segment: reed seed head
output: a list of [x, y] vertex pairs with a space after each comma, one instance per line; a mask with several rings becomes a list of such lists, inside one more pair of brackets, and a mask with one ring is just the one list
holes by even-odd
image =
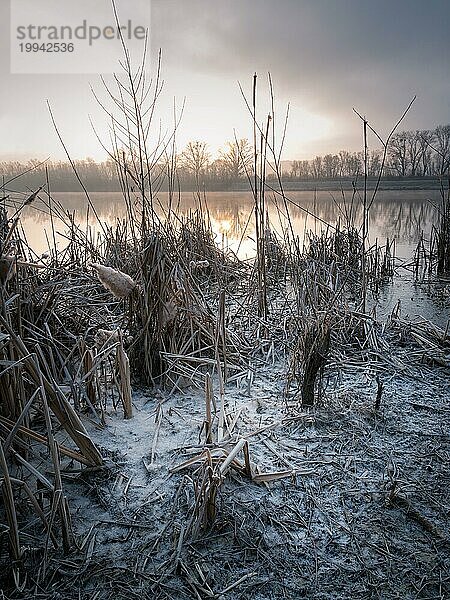
[[106, 343], [113, 344], [119, 341], [119, 331], [117, 330], [98, 329], [94, 341], [95, 345], [99, 348], [103, 347]]
[[92, 263], [91, 266], [96, 271], [98, 278], [104, 287], [112, 293], [116, 298], [125, 298], [129, 296], [136, 286], [136, 282], [128, 275], [118, 270], [96, 263]]

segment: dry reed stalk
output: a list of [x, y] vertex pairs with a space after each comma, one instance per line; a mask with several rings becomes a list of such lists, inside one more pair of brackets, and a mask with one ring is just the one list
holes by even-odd
[[199, 469], [198, 478], [194, 480], [195, 502], [192, 512], [192, 517], [187, 528], [187, 532], [191, 532], [194, 539], [198, 536], [199, 532], [210, 526], [214, 521], [216, 514], [216, 495], [221, 482], [214, 475], [213, 465], [211, 455], [207, 449], [205, 452], [205, 461], [203, 466]]
[[[39, 392], [39, 387], [32, 395], [20, 414], [15, 423], [11, 422], [13, 426], [10, 432], [4, 442], [3, 447], [5, 454], [7, 454], [8, 450], [16, 435], [23, 422], [26, 418], [31, 407], [35, 399]], [[0, 420], [6, 419], [0, 415], [0, 416]]]
[[173, 323], [177, 317], [178, 313], [178, 308], [176, 303], [173, 298], [164, 303], [161, 320], [161, 326], [164, 328]]
[[221, 442], [223, 440], [225, 433], [225, 428], [226, 424], [225, 417], [225, 394], [221, 366], [219, 361], [217, 367], [218, 372], [219, 384], [219, 411], [217, 431], [217, 442]]
[[[66, 502], [63, 492], [60, 464], [60, 456], [57, 443], [54, 437], [50, 413], [43, 381], [41, 373], [40, 375], [40, 383], [41, 397], [47, 431], [47, 437], [54, 470], [54, 489], [49, 531], [51, 531], [53, 522], [57, 512], [59, 512], [64, 553], [68, 553], [70, 549], [72, 536]], [[46, 546], [46, 555], [49, 542], [50, 538], [48, 534]], [[44, 571], [45, 569], [45, 557], [44, 559]]]
[[212, 387], [211, 377], [209, 373], [207, 373], [205, 383], [205, 404], [206, 408], [204, 425], [205, 429], [205, 443], [209, 445], [212, 441], [212, 419], [211, 410], [212, 398], [213, 394]]
[[[217, 434], [217, 441], [220, 442], [224, 436], [224, 427], [226, 426], [225, 415], [225, 388], [226, 366], [226, 355], [225, 332], [225, 293], [222, 289], [219, 299], [219, 309], [216, 330], [215, 351], [217, 366], [217, 371], [219, 383], [219, 412]], [[220, 359], [220, 345], [222, 349], [224, 367], [222, 370], [222, 365]]]
[[244, 439], [240, 439], [228, 455], [223, 463], [220, 465], [219, 470], [221, 477], [225, 476], [231, 467], [232, 464], [237, 455], [243, 450], [244, 446], [248, 446], [248, 442]]
[[86, 389], [86, 394], [91, 406], [95, 407], [97, 403], [97, 397], [95, 385], [94, 368], [93, 370], [94, 362], [92, 352], [87, 346], [84, 340], [80, 339], [79, 342], [79, 349], [81, 357], [81, 362], [84, 378]]
[[17, 264], [15, 256], [2, 256], [0, 259], [0, 283], [5, 284], [15, 275]]
[[31, 379], [38, 387], [42, 386], [47, 396], [49, 405], [58, 420], [86, 458], [94, 466], [98, 466], [102, 464], [102, 458], [99, 452], [87, 433], [85, 428], [77, 414], [55, 382], [51, 383], [42, 373], [38, 360], [27, 349], [23, 341], [16, 334], [4, 318], [0, 314], [0, 323], [7, 331], [13, 343], [16, 353], [21, 357]]
[[124, 349], [122, 337], [119, 335], [120, 341], [116, 348], [116, 364], [119, 370], [120, 384], [120, 395], [123, 407], [125, 420], [133, 417], [132, 400], [131, 379], [129, 359]]
[[165, 370], [163, 360], [160, 353], [164, 345], [166, 315], [164, 307], [170, 290], [167, 271], [170, 267], [164, 240], [159, 232], [156, 232], [141, 243], [146, 245], [141, 256], [137, 257], [140, 267], [140, 276], [142, 283], [142, 292], [137, 299], [134, 314], [129, 316], [134, 340], [130, 350], [130, 359], [132, 366], [136, 365], [145, 380], [152, 384], [160, 378]]
[[4, 452], [2, 443], [0, 443], [0, 464], [3, 474], [2, 488], [6, 517], [8, 525], [8, 534], [12, 556], [14, 561], [20, 561], [22, 554], [20, 546], [19, 533], [14, 497], [11, 482], [11, 480]]
[[50, 492], [54, 491], [53, 490], [53, 486], [49, 480], [36, 468], [28, 461], [12, 448], [10, 448], [9, 453], [13, 456], [15, 461], [24, 467], [30, 474], [34, 476], [41, 486]]
[[441, 190], [440, 221], [436, 230], [436, 243], [437, 265], [437, 274], [443, 274], [450, 273], [450, 178], [448, 184], [448, 189], [445, 191], [442, 185]]
[[320, 321], [315, 320], [303, 324], [303, 331], [297, 334], [298, 337], [294, 347], [291, 352], [286, 387], [286, 399], [292, 380], [296, 379], [301, 381], [301, 401], [303, 406], [312, 406], [314, 403], [316, 382], [318, 374], [322, 371], [326, 363], [330, 346], [331, 329], [329, 323], [323, 320]]
[[58, 548], [59, 546], [58, 541], [55, 534], [50, 528], [50, 526], [45, 514], [32, 491], [25, 481], [14, 478], [10, 478], [12, 483], [24, 490], [33, 507], [33, 508], [40, 519], [52, 541], [54, 548]]
[[16, 275], [18, 267], [29, 267], [35, 269], [44, 269], [47, 267], [45, 265], [29, 262], [18, 259], [18, 256], [13, 255], [0, 256], [0, 283], [5, 284]]
[[[218, 493], [230, 470], [234, 468], [238, 473], [243, 474], [256, 483], [266, 483], [293, 476], [293, 471], [280, 471], [272, 473], [259, 473], [258, 468], [251, 463], [250, 459], [248, 439], [242, 438], [229, 448], [221, 447], [213, 449], [205, 448], [202, 452], [171, 469], [172, 473], [177, 472], [200, 463], [193, 476], [194, 481], [195, 501], [192, 511], [192, 516], [187, 529], [195, 540], [199, 533], [212, 526], [216, 517], [217, 511], [216, 501]], [[245, 462], [240, 462], [236, 459], [241, 452]]]
[[[48, 438], [28, 428], [18, 424], [19, 422], [14, 423], [13, 421], [5, 417], [0, 416], [0, 423], [6, 426], [9, 432], [8, 436], [3, 445], [6, 454], [14, 440], [15, 435], [18, 433], [48, 447], [49, 447]], [[58, 443], [58, 449], [60, 454], [78, 462], [86, 466], [90, 466], [93, 464], [81, 454], [63, 445]]]
[[375, 411], [377, 411], [380, 409], [384, 385], [379, 376], [378, 374], [376, 377], [377, 386], [377, 390], [375, 402]]

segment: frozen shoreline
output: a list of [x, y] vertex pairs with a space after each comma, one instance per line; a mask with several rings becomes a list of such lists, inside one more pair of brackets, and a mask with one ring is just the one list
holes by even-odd
[[[145, 594], [155, 598], [215, 597], [260, 599], [290, 597], [329, 598], [367, 598], [371, 593], [383, 598], [444, 597], [450, 571], [448, 513], [450, 404], [450, 385], [445, 367], [427, 365], [415, 358], [411, 344], [397, 346], [394, 337], [380, 333], [380, 339], [389, 343], [385, 361], [381, 356], [368, 361], [334, 356], [328, 369], [325, 393], [314, 409], [302, 412], [293, 402], [287, 411], [283, 396], [285, 369], [281, 363], [257, 366], [250, 394], [247, 385], [228, 384], [225, 391], [226, 413], [236, 423], [226, 447], [245, 437], [249, 443], [250, 460], [265, 472], [291, 471], [293, 475], [268, 484], [257, 484], [232, 471], [220, 488], [214, 525], [192, 539], [185, 527], [192, 516], [197, 465], [172, 474], [171, 469], [200, 452], [204, 442], [201, 431], [205, 409], [204, 392], [191, 389], [169, 396], [162, 393], [158, 397], [143, 389], [134, 392], [134, 418], [126, 421], [118, 414], [109, 416], [104, 430], [91, 428], [90, 434], [108, 458], [109, 469], [101, 476], [85, 474], [68, 485], [76, 533], [82, 538], [85, 555], [82, 572], [71, 567], [73, 586], [100, 599]], [[385, 385], [380, 409], [375, 412], [376, 373]], [[67, 590], [67, 580], [61, 579], [61, 591]]]

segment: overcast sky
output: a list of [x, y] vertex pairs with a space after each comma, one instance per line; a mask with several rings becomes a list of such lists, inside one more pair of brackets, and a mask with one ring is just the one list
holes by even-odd
[[[269, 70], [273, 78], [278, 119], [281, 124], [286, 106], [290, 102], [290, 116], [284, 154], [285, 159], [305, 158], [342, 149], [358, 150], [361, 145], [360, 125], [352, 107], [365, 114], [381, 134], [385, 134], [415, 94], [417, 99], [404, 124], [404, 128], [433, 128], [436, 124], [450, 123], [450, 0], [246, 0], [151, 0], [150, 69], [155, 65], [158, 48], [162, 49], [164, 87], [156, 117], [163, 131], [170, 129], [174, 97], [178, 106], [187, 101], [177, 140], [180, 150], [189, 139], [205, 140], [215, 152], [227, 138], [251, 136], [251, 122], [239, 90], [238, 81], [250, 95], [252, 74], [258, 72], [261, 120], [268, 110], [266, 77]], [[105, 155], [92, 131], [88, 116], [93, 118], [102, 136], [107, 140], [104, 118], [91, 93], [90, 84], [100, 90], [98, 75], [40, 74], [10, 75], [9, 37], [9, 2], [1, 0], [0, 159], [19, 158], [62, 158], [64, 154], [51, 124], [45, 102], [48, 98], [71, 155], [77, 158], [90, 156], [101, 160]], [[93, 6], [109, 5], [109, 0], [97, 0]], [[64, 13], [65, 0], [59, 0], [60, 12]]]

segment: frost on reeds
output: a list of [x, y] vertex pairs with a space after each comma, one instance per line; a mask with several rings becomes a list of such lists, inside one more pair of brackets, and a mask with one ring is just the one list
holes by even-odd
[[125, 298], [129, 296], [136, 286], [136, 282], [128, 275], [118, 270], [96, 263], [92, 263], [91, 266], [96, 271], [98, 278], [104, 287], [112, 293], [116, 298]]
[[107, 345], [111, 346], [120, 342], [121, 338], [128, 344], [132, 342], [133, 338], [130, 336], [123, 337], [123, 332], [119, 329], [114, 330], [110, 329], [103, 329], [98, 329], [94, 338], [94, 343], [97, 348], [102, 348]]
[[11, 279], [14, 275], [16, 271], [16, 262], [14, 256], [0, 256], [0, 281], [4, 284]]
[[205, 268], [209, 266], [209, 264], [210, 264], [208, 260], [200, 260], [196, 261], [192, 260], [189, 263], [190, 270], [193, 271], [200, 268]]
[[161, 327], [165, 327], [173, 323], [178, 315], [178, 307], [176, 303], [173, 299], [169, 299], [168, 301], [164, 303], [162, 310], [162, 314], [160, 322], [161, 323]]
[[42, 269], [46, 267], [40, 264], [19, 260], [16, 255], [4, 255], [0, 257], [0, 282], [5, 285], [8, 281], [14, 277], [17, 271], [17, 267], [30, 267], [36, 269]]
[[101, 348], [107, 344], [114, 344], [119, 342], [119, 331], [117, 330], [98, 329], [94, 339], [95, 346], [98, 348]]

